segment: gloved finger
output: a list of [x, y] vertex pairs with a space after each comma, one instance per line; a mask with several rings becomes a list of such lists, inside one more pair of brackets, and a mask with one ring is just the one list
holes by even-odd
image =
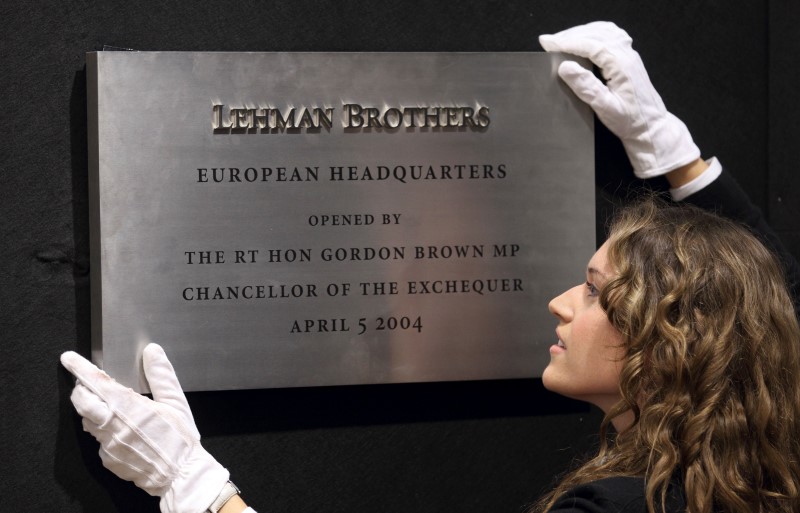
[[94, 437], [100, 444], [99, 454], [105, 467], [123, 479], [135, 482], [138, 486], [143, 487], [141, 483], [148, 487], [162, 487], [175, 475], [175, 469], [170, 469], [167, 463], [159, 457], [157, 447], [152, 443], [135, 442], [135, 438], [140, 436], [120, 425], [103, 428], [84, 417], [83, 422], [83, 429]]
[[94, 393], [79, 382], [78, 382], [73, 390], [70, 398], [72, 403], [79, 415], [95, 424], [99, 426], [105, 425], [112, 418], [113, 414], [107, 403], [102, 400]]
[[118, 477], [124, 480], [134, 482], [142, 476], [147, 474], [144, 470], [139, 468], [135, 465], [130, 464], [123, 459], [115, 455], [110, 453], [101, 445], [99, 453], [103, 466], [112, 472]]
[[106, 450], [101, 446], [99, 453], [103, 466], [123, 480], [130, 481], [153, 496], [159, 496], [164, 494], [166, 486], [169, 484], [169, 479], [158, 473], [152, 474], [145, 470], [141, 469], [122, 458], [118, 457]]
[[567, 39], [592, 39], [610, 41], [624, 42], [632, 40], [628, 33], [613, 22], [605, 21], [595, 21], [589, 23], [572, 27], [558, 32], [554, 35], [560, 38]]
[[78, 379], [87, 378], [99, 370], [95, 365], [73, 351], [69, 351], [62, 353], [60, 360], [63, 366]]
[[632, 46], [632, 40], [626, 32], [610, 22], [594, 22], [589, 24], [575, 27], [553, 34], [546, 34], [539, 37], [540, 45], [547, 51], [556, 51], [568, 53], [589, 59], [605, 72], [611, 72], [619, 63], [623, 54], [634, 53]]
[[[160, 488], [166, 485], [174, 475], [176, 469], [169, 469], [151, 455], [146, 454], [139, 450], [134, 445], [126, 443], [123, 439], [115, 433], [104, 432], [99, 453], [104, 466], [121, 478], [133, 482], [138, 486], [145, 489]], [[148, 448], [145, 444], [142, 448]]]
[[99, 453], [103, 466], [122, 479], [133, 482], [139, 486], [146, 489], [143, 485], [151, 485], [154, 480], [158, 481], [161, 487], [168, 480], [162, 469], [152, 463], [149, 459], [142, 457], [141, 453], [129, 444], [123, 442], [112, 429], [103, 429], [85, 417], [82, 422], [84, 431], [90, 433], [100, 444]]
[[540, 44], [547, 51], [560, 51], [582, 56], [588, 58], [599, 49], [616, 45], [626, 46], [632, 44], [632, 38], [622, 29], [613, 23], [600, 21], [573, 27], [554, 34], [544, 34], [539, 37]]
[[107, 402], [114, 396], [120, 394], [120, 392], [130, 390], [118, 383], [107, 374], [89, 361], [71, 350], [62, 354], [60, 359], [63, 366], [70, 372], [84, 385], [102, 399]]
[[605, 120], [609, 117], [617, 117], [622, 113], [623, 107], [618, 97], [590, 71], [573, 61], [563, 61], [558, 69], [558, 74], [576, 95], [580, 99], [591, 106], [601, 119]]
[[82, 417], [82, 426], [84, 431], [92, 435], [97, 441], [102, 443], [103, 436], [103, 432], [98, 424], [95, 423], [86, 417]]
[[143, 364], [144, 372], [154, 399], [158, 402], [170, 406], [182, 414], [189, 423], [194, 424], [193, 416], [172, 365], [169, 361], [162, 347], [154, 342], [146, 346], [143, 351]]
[[607, 46], [602, 40], [598, 40], [594, 38], [580, 37], [566, 37], [560, 34], [548, 34], [539, 36], [540, 45], [547, 51], [551, 52], [555, 51], [567, 53], [591, 59]]

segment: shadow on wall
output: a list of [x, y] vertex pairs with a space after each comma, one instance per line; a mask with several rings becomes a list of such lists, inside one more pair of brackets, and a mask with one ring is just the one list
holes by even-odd
[[[53, 473], [61, 486], [80, 503], [85, 511], [119, 511], [125, 513], [158, 510], [158, 500], [143, 493], [132, 483], [120, 480], [104, 468], [98, 456], [98, 444], [91, 436], [83, 431], [80, 419], [74, 411], [69, 398], [75, 379], [65, 371], [58, 362], [54, 362], [57, 368], [58, 398], [58, 426]], [[73, 266], [77, 351], [85, 355], [90, 354], [91, 340], [89, 267], [88, 166], [86, 103], [86, 74], [84, 69], [75, 73], [70, 101], [70, 134], [73, 212], [73, 234], [75, 253]]]
[[98, 455], [98, 445], [92, 436], [82, 430], [81, 420], [75, 412], [69, 399], [74, 383], [73, 377], [57, 363], [58, 396], [59, 400], [58, 427], [53, 465], [53, 474], [57, 482], [72, 498], [81, 503], [82, 510], [87, 512], [116, 511], [123, 513], [139, 513], [143, 511], [158, 511], [158, 499], [143, 493], [133, 483], [121, 480], [104, 468]]

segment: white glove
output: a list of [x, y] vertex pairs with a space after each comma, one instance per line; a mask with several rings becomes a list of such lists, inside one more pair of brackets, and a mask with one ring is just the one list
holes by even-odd
[[593, 73], [573, 61], [564, 61], [559, 67], [558, 74], [581, 100], [589, 104], [603, 123], [622, 141], [637, 177], [648, 178], [663, 174], [699, 159], [700, 153], [684, 123], [667, 111], [663, 102], [651, 83], [639, 54], [632, 47], [632, 39], [626, 32], [610, 22], [594, 22], [565, 30], [556, 34], [539, 36], [539, 41], [544, 50], [564, 52], [587, 58], [600, 68], [607, 84], [603, 84]]
[[143, 350], [143, 367], [154, 401], [118, 383], [90, 362], [74, 352], [66, 352], [61, 357], [61, 362], [78, 380], [71, 396], [72, 403], [83, 418], [83, 427], [100, 442], [100, 456], [105, 467], [123, 479], [131, 481], [151, 495], [161, 496], [160, 508], [163, 513], [202, 513], [211, 505], [229, 479], [229, 472], [204, 450], [192, 414], [173, 369], [162, 348], [156, 344], [150, 344]]

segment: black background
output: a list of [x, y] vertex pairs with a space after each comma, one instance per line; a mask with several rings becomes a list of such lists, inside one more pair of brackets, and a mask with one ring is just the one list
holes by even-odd
[[[669, 109], [686, 122], [705, 157], [718, 156], [766, 213], [795, 255], [800, 255], [800, 185], [795, 160], [800, 137], [798, 118], [800, 40], [796, 37], [800, 8], [792, 0], [739, 2], [609, 1], [406, 1], [154, 2], [27, 1], [1, 4], [0, 194], [2, 198], [0, 292], [2, 418], [0, 488], [3, 511], [157, 512], [157, 501], [102, 469], [94, 440], [84, 434], [67, 398], [73, 382], [58, 364], [58, 355], [67, 349], [89, 354], [88, 221], [85, 53], [109, 45], [146, 50], [279, 51], [538, 51], [537, 35], [597, 19], [612, 20], [629, 31]], [[188, 394], [206, 448], [230, 469], [246, 500], [262, 512], [516, 512], [535, 499], [573, 460], [592, 446], [600, 415], [596, 411], [544, 391], [538, 379], [489, 382], [392, 385]], [[627, 193], [632, 183], [619, 144], [600, 129], [597, 136], [599, 208]]]

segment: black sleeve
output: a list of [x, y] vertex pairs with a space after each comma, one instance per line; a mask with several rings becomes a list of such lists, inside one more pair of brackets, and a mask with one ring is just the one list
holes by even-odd
[[684, 201], [742, 223], [748, 226], [759, 239], [776, 254], [784, 268], [785, 274], [797, 317], [800, 319], [800, 265], [791, 253], [787, 250], [778, 236], [767, 223], [765, 218], [759, 208], [755, 206], [747, 195], [731, 175], [723, 170], [722, 174], [713, 182], [701, 190], [687, 197]]

